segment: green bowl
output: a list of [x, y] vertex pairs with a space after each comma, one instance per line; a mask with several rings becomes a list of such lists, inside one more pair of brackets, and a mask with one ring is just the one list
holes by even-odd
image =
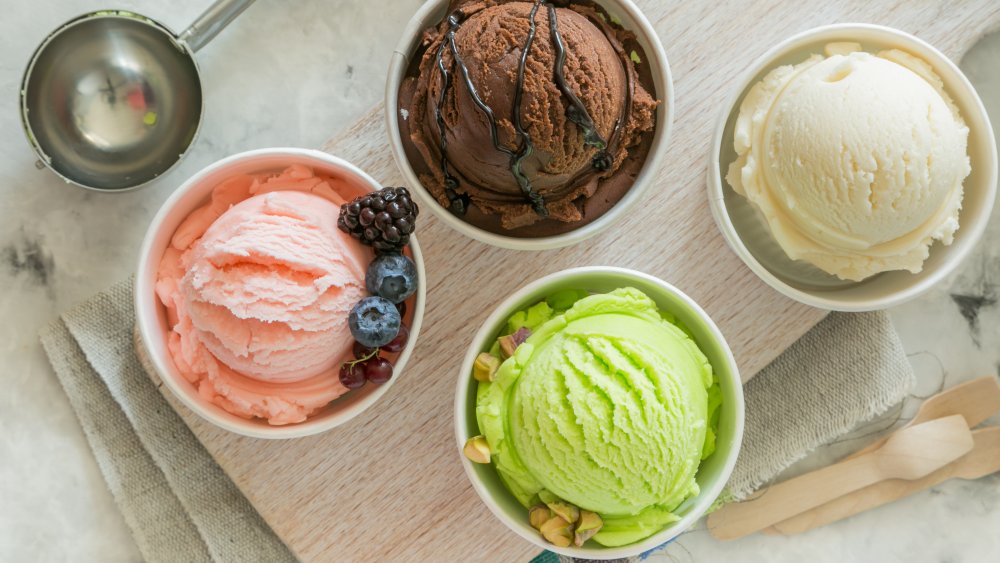
[[[741, 380], [731, 350], [718, 328], [701, 307], [681, 291], [660, 279], [634, 270], [611, 267], [583, 267], [560, 271], [535, 281], [517, 291], [500, 304], [487, 319], [472, 341], [459, 372], [455, 404], [455, 427], [457, 448], [466, 472], [474, 488], [488, 508], [510, 529], [541, 548], [568, 556], [591, 559], [614, 559], [635, 556], [666, 543], [694, 524], [708, 509], [722, 491], [734, 466], [741, 444], [744, 421], [744, 403]], [[675, 512], [681, 519], [641, 542], [619, 547], [605, 547], [591, 541], [580, 547], [560, 548], [546, 542], [528, 522], [528, 512], [504, 486], [492, 464], [475, 464], [460, 453], [468, 438], [481, 434], [475, 415], [476, 382], [472, 377], [472, 367], [477, 354], [488, 350], [503, 329], [509, 316], [538, 302], [559, 290], [580, 289], [595, 293], [606, 293], [622, 287], [636, 287], [653, 299], [661, 310], [671, 313], [688, 329], [712, 365], [720, 384], [723, 398], [721, 409], [716, 451], [702, 463], [696, 477], [701, 493], [685, 501]]]

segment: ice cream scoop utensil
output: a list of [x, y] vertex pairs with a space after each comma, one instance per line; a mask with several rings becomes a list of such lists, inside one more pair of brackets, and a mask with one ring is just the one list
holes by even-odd
[[718, 539], [735, 539], [758, 531], [851, 492], [886, 479], [919, 479], [940, 468], [970, 451], [974, 441], [963, 416], [955, 415], [906, 428], [893, 434], [885, 444], [876, 451], [820, 469], [773, 486], [755, 499], [725, 506], [708, 517], [708, 530]]
[[896, 479], [883, 481], [851, 494], [846, 495], [775, 525], [778, 532], [789, 535], [803, 532], [835, 522], [891, 502], [934, 486], [952, 478], [975, 479], [1000, 471], [1000, 426], [992, 426], [972, 431], [974, 446], [970, 452], [953, 462], [920, 479], [914, 480], [904, 480]]
[[[952, 387], [929, 398], [920, 406], [916, 414], [903, 428], [952, 415], [962, 415], [970, 428], [976, 426], [1000, 410], [1000, 381], [991, 376], [984, 376]], [[802, 523], [823, 518], [820, 514], [828, 512], [825, 504], [793, 518], [798, 524], [791, 525], [791, 521], [783, 522], [766, 530], [767, 534], [796, 533], [824, 524], [818, 524], [802, 529]], [[880, 484], [854, 492], [835, 501], [838, 505], [845, 506], [849, 503], [864, 503], [875, 487], [889, 488], [889, 484]], [[890, 436], [886, 436], [844, 459], [849, 459], [872, 452], [885, 444]]]
[[24, 74], [20, 92], [20, 107], [23, 129], [41, 163], [68, 182], [99, 191], [120, 191], [141, 186], [169, 170], [180, 160], [197, 135], [203, 111], [202, 85], [193, 55], [250, 5], [253, 0], [217, 0], [179, 36], [150, 18], [127, 11], [111, 10], [92, 12], [69, 21], [49, 35], [35, 51]]

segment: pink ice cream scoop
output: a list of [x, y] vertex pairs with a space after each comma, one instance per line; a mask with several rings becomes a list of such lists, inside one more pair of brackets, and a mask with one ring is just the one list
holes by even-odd
[[202, 395], [238, 416], [266, 418], [271, 424], [297, 423], [345, 392], [336, 372], [350, 353], [353, 340], [346, 320], [351, 307], [365, 296], [364, 271], [372, 256], [369, 250], [336, 227], [341, 200], [326, 178], [316, 176], [306, 167], [294, 166], [275, 176], [236, 176], [218, 185], [209, 204], [195, 211], [177, 230], [158, 270], [157, 293], [167, 309], [172, 330], [168, 344], [176, 366]]

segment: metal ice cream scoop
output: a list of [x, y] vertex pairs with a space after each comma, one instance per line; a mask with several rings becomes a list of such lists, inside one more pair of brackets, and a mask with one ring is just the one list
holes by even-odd
[[37, 48], [25, 72], [20, 93], [21, 118], [27, 138], [43, 164], [70, 183], [101, 191], [121, 191], [144, 185], [170, 169], [181, 159], [198, 133], [203, 109], [202, 87], [194, 54], [250, 5], [253, 0], [217, 0], [179, 36], [161, 24], [145, 16], [125, 11], [98, 11], [75, 18], [57, 29]]

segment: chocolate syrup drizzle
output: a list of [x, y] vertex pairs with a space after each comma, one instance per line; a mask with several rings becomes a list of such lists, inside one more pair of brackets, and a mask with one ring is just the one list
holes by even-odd
[[[543, 197], [532, 188], [530, 179], [523, 173], [522, 161], [533, 153], [533, 145], [529, 133], [522, 123], [521, 110], [525, 81], [525, 71], [528, 55], [536, 33], [535, 17], [541, 4], [547, 4], [550, 34], [556, 54], [554, 69], [554, 82], [570, 103], [566, 113], [568, 119], [583, 131], [585, 145], [597, 148], [599, 152], [592, 160], [592, 166], [599, 170], [607, 170], [611, 165], [611, 159], [607, 152], [608, 143], [601, 137], [583, 102], [573, 93], [566, 81], [564, 71], [566, 54], [565, 46], [559, 33], [555, 6], [545, 0], [536, 0], [529, 14], [530, 28], [521, 54], [515, 87], [512, 121], [521, 143], [516, 150], [500, 144], [498, 129], [493, 111], [481, 98], [470, 77], [468, 68], [459, 54], [454, 35], [463, 22], [460, 11], [448, 15], [449, 29], [436, 54], [436, 63], [442, 79], [441, 90], [435, 110], [435, 118], [438, 126], [441, 155], [440, 163], [445, 182], [445, 194], [449, 201], [449, 209], [456, 215], [464, 215], [468, 209], [469, 197], [456, 191], [458, 179], [449, 172], [449, 163], [446, 153], [447, 143], [443, 113], [447, 90], [451, 85], [451, 75], [445, 67], [443, 56], [446, 46], [450, 51], [455, 63], [460, 71], [465, 85], [475, 104], [486, 117], [490, 127], [491, 139], [495, 149], [509, 156], [511, 172], [517, 181], [525, 198], [539, 216], [547, 218], [548, 214]], [[613, 128], [616, 133], [621, 122], [620, 117]]]
[[[449, 163], [446, 154], [447, 139], [442, 111], [445, 101], [446, 94], [451, 82], [451, 75], [445, 67], [443, 60], [443, 52], [447, 43], [442, 42], [438, 49], [436, 56], [436, 62], [442, 77], [442, 86], [435, 112], [435, 118], [440, 134], [440, 144], [441, 156], [440, 163], [444, 179], [445, 193], [449, 203], [449, 209], [454, 215], [462, 216], [468, 211], [469, 197], [464, 194], [459, 194], [455, 191], [459, 184], [457, 178], [448, 171]], [[451, 14], [448, 19], [452, 29], [449, 33], [453, 36], [454, 31], [458, 26], [457, 15]]]
[[599, 152], [592, 161], [592, 165], [599, 170], [605, 170], [610, 167], [610, 159], [606, 152], [607, 143], [599, 134], [594, 123], [582, 101], [576, 96], [567, 83], [564, 72], [566, 54], [565, 47], [558, 29], [555, 5], [548, 4], [549, 23], [551, 38], [556, 54], [554, 73], [555, 84], [570, 103], [566, 112], [567, 118], [581, 128], [583, 132], [585, 145], [597, 148]]
[[530, 28], [521, 55], [516, 81], [512, 120], [516, 131], [522, 140], [520, 148], [511, 163], [512, 172], [517, 179], [522, 191], [531, 204], [536, 213], [543, 217], [547, 217], [548, 213], [541, 195], [532, 190], [529, 179], [524, 174], [521, 167], [522, 161], [534, 151], [529, 132], [522, 124], [521, 111], [525, 80], [525, 70], [529, 52], [535, 36], [536, 30], [535, 16], [542, 0], [537, 0], [529, 13]]

